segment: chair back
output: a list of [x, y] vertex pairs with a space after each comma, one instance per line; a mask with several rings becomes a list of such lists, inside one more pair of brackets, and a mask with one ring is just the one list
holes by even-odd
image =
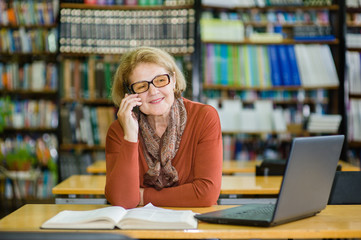
[[361, 171], [337, 171], [334, 180], [329, 199], [328, 204], [334, 205], [341, 204], [361, 204]]

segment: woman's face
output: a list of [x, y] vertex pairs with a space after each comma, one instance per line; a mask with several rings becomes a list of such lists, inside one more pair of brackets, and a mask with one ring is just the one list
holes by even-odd
[[155, 76], [165, 74], [170, 74], [170, 83], [164, 87], [156, 88], [153, 84], [149, 84], [149, 89], [145, 92], [138, 94], [141, 99], [142, 103], [140, 107], [140, 111], [147, 115], [152, 116], [168, 116], [170, 109], [174, 102], [175, 97], [174, 96], [175, 81], [174, 76], [162, 67], [158, 65], [151, 63], [139, 63], [135, 68], [129, 77], [130, 77], [130, 85], [134, 83], [142, 81], [146, 81], [150, 82]]

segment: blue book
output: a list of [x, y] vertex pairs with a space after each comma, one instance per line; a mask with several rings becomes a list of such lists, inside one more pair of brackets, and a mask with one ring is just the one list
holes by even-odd
[[220, 47], [220, 67], [221, 71], [220, 78], [221, 82], [220, 80], [221, 85], [228, 85], [228, 49], [228, 45], [224, 44], [221, 44]]
[[291, 72], [292, 85], [296, 86], [300, 86], [301, 84], [300, 78], [299, 71], [297, 63], [296, 54], [295, 55], [294, 45], [287, 45], [286, 47], [287, 49], [289, 60]]
[[281, 86], [282, 84], [282, 82], [280, 74], [280, 69], [278, 61], [276, 46], [274, 45], [269, 45], [268, 48], [269, 57], [271, 70], [271, 81], [273, 86]]
[[292, 85], [290, 64], [289, 63], [287, 50], [285, 45], [279, 45], [275, 48], [277, 49], [278, 58], [280, 69], [281, 74], [280, 75], [282, 80], [282, 84], [285, 86], [289, 86]]
[[251, 86], [254, 87], [258, 87], [260, 86], [260, 82], [259, 77], [260, 79], [259, 73], [260, 69], [259, 68], [261, 67], [258, 61], [257, 48], [258, 47], [254, 45], [250, 45], [249, 47], [250, 51], [250, 55], [251, 73]]

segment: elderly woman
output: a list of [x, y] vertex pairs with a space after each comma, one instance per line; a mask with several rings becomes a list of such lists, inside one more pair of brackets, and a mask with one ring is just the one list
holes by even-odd
[[105, 196], [111, 204], [131, 208], [149, 203], [160, 206], [198, 207], [214, 205], [219, 197], [222, 171], [222, 137], [219, 117], [216, 110], [210, 106], [186, 99], [181, 96], [186, 87], [184, 76], [175, 63], [174, 58], [164, 51], [156, 48], [146, 47], [139, 47], [123, 55], [114, 77], [112, 89], [112, 99], [119, 108], [116, 119], [109, 128], [106, 140], [106, 177]]

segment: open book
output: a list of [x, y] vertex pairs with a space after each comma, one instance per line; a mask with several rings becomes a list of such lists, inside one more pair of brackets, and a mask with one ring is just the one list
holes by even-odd
[[197, 221], [194, 217], [195, 213], [190, 210], [172, 210], [156, 207], [151, 204], [144, 206], [145, 207], [129, 209], [127, 210], [119, 206], [113, 206], [87, 211], [74, 211], [66, 210], [62, 211], [42, 224], [40, 228], [49, 229], [112, 229], [116, 227], [122, 229], [193, 229], [197, 228]]

